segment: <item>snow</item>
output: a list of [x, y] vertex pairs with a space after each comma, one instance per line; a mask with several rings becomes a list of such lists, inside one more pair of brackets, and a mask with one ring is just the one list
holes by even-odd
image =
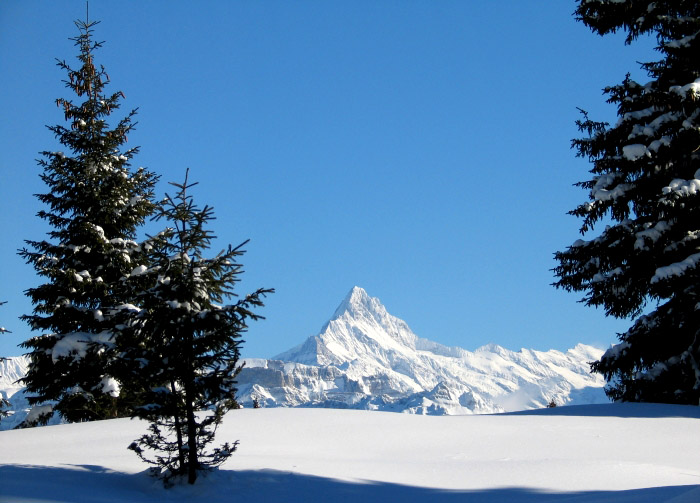
[[615, 127], [617, 128], [624, 123], [631, 120], [639, 120], [648, 117], [652, 115], [657, 111], [656, 107], [648, 107], [648, 108], [641, 110], [629, 112], [624, 113], [622, 117], [618, 121]]
[[607, 350], [603, 356], [603, 358], [608, 359], [619, 359], [620, 355], [624, 355], [625, 353], [630, 347], [629, 342], [625, 341], [618, 344], [613, 345]]
[[695, 178], [691, 180], [675, 179], [667, 186], [662, 189], [662, 194], [667, 195], [672, 193], [680, 196], [687, 196], [694, 195], [700, 191], [700, 179]]
[[648, 147], [648, 151], [656, 153], [663, 146], [667, 147], [671, 145], [671, 138], [667, 136], [664, 136], [659, 139], [652, 141]]
[[651, 243], [655, 243], [662, 237], [663, 233], [671, 229], [671, 225], [665, 221], [659, 221], [652, 227], [650, 223], [645, 226], [645, 230], [635, 233], [636, 240], [634, 245], [634, 249], [641, 250], [647, 249], [647, 240], [651, 241]]
[[148, 269], [146, 265], [140, 265], [136, 267], [131, 271], [130, 276], [138, 276], [142, 275], [146, 273]]
[[380, 502], [536, 502], [619, 503], [697, 502], [700, 494], [700, 407], [647, 404], [609, 404], [593, 406], [561, 407], [516, 414], [448, 417], [415, 416], [377, 412], [324, 409], [247, 409], [230, 411], [217, 433], [216, 443], [240, 440], [239, 450], [216, 472], [190, 486], [183, 484], [167, 490], [146, 474], [147, 466], [125, 447], [146, 430], [147, 422], [123, 419], [0, 432], [0, 502], [39, 501], [43, 503], [78, 502], [181, 502], [280, 501], [289, 503], [319, 501], [376, 503]]
[[692, 42], [700, 32], [697, 32], [693, 34], [682, 38], [678, 40], [674, 40], [662, 43], [665, 48], [682, 48], [689, 47]]
[[500, 412], [542, 407], [554, 400], [557, 404], [592, 403], [608, 402], [603, 390], [605, 382], [602, 376], [590, 373], [589, 362], [601, 358], [602, 350], [581, 344], [566, 352], [522, 350], [515, 352], [491, 343], [472, 352], [458, 347], [448, 347], [415, 335], [404, 321], [390, 315], [379, 300], [371, 297], [361, 288], [354, 287], [319, 334], [271, 360], [246, 360], [246, 366], [239, 375], [238, 402], [249, 406], [256, 399], [267, 407], [336, 407], [436, 415], [451, 415]]
[[623, 155], [627, 160], [631, 161], [635, 161], [643, 157], [648, 154], [647, 147], [642, 144], [633, 144], [631, 145], [627, 145], [623, 147]]
[[616, 268], [604, 273], [595, 273], [590, 282], [595, 283], [608, 280], [612, 277], [622, 274], [624, 271], [619, 267]]
[[49, 404], [45, 404], [43, 405], [39, 405], [32, 407], [24, 420], [25, 422], [30, 423], [38, 420], [42, 416], [46, 414], [51, 414], [53, 410], [53, 406]]
[[54, 335], [58, 339], [51, 350], [52, 359], [54, 362], [63, 357], [84, 358], [91, 344], [108, 344], [112, 342], [112, 334], [108, 331], [103, 331], [98, 334], [82, 332], [74, 332], [60, 336]]
[[696, 253], [689, 256], [682, 261], [665, 266], [656, 269], [655, 273], [651, 280], [651, 284], [676, 276], [682, 276], [687, 269], [695, 268], [700, 260], [700, 253]]
[[101, 391], [115, 398], [119, 396], [120, 390], [120, 385], [117, 380], [110, 376], [104, 376], [101, 382]]
[[[522, 350], [516, 352], [491, 343], [472, 352], [443, 346], [416, 336], [405, 322], [389, 314], [379, 301], [355, 287], [319, 334], [287, 353], [308, 362], [248, 359], [244, 371], [263, 372], [296, 385], [288, 390], [291, 397], [331, 390], [338, 396], [350, 397], [358, 390], [369, 393], [372, 387], [419, 389], [417, 393], [384, 402], [387, 410], [408, 411], [414, 414], [320, 408], [248, 408], [229, 412], [218, 431], [215, 445], [240, 440], [239, 450], [218, 470], [191, 487], [184, 484], [168, 490], [147, 475], [147, 467], [126, 447], [147, 430], [147, 422], [125, 419], [0, 431], [0, 503], [19, 502], [178, 502], [281, 501], [290, 503], [316, 501], [353, 502], [505, 502], [548, 503], [697, 502], [700, 497], [700, 407], [650, 404], [607, 404], [568, 406], [491, 415], [472, 413], [537, 407], [536, 401], [553, 393], [579, 403], [597, 402], [602, 394], [602, 377], [588, 373], [586, 362], [600, 358], [602, 351], [580, 343], [566, 352]], [[17, 357], [1, 364], [0, 391], [5, 392], [26, 372], [27, 357]], [[274, 399], [263, 381], [254, 389], [263, 404]], [[101, 388], [107, 393], [118, 393], [119, 383], [105, 375]], [[340, 346], [350, 360], [341, 361], [339, 354], [328, 351], [330, 341]], [[8, 393], [16, 411], [22, 394], [18, 388]], [[73, 350], [80, 352], [86, 334], [75, 334]], [[319, 388], [311, 391], [307, 375], [314, 377]], [[334, 361], [336, 365], [319, 366], [320, 358]], [[607, 352], [625, 351], [624, 342]], [[12, 415], [0, 423], [3, 427], [14, 420]]]
[[594, 186], [591, 190], [591, 195], [594, 200], [599, 201], [606, 201], [613, 200], [624, 195], [627, 190], [631, 187], [629, 184], [622, 183], [616, 186], [612, 189], [608, 189], [615, 181], [618, 176], [617, 174], [605, 174], [598, 177]]
[[176, 300], [169, 300], [165, 302], [165, 304], [172, 309], [183, 309], [187, 311], [191, 311], [192, 307], [190, 303], [188, 302], [184, 302], [182, 303]]
[[671, 87], [671, 91], [680, 94], [685, 99], [690, 91], [691, 98], [696, 98], [700, 93], [700, 79], [696, 79], [692, 82], [683, 86], [675, 86]]

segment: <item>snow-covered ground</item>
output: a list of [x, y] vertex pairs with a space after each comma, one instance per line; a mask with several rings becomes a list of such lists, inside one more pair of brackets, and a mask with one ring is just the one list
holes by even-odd
[[146, 423], [124, 419], [0, 432], [0, 502], [204, 502], [211, 503], [240, 501], [309, 502], [485, 502], [650, 502], [697, 503], [700, 499], [700, 407], [645, 404], [608, 404], [564, 407], [511, 414], [458, 416], [425, 416], [354, 410], [281, 408], [235, 410], [227, 416], [217, 436], [218, 443], [240, 439], [240, 448], [219, 471], [191, 486], [181, 485], [166, 491], [145, 473], [146, 467], [126, 446], [145, 430]]

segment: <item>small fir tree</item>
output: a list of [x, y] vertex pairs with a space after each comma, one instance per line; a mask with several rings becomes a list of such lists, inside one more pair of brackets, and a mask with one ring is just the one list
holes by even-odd
[[636, 82], [628, 76], [621, 84], [607, 88], [608, 102], [617, 106], [618, 121], [614, 126], [592, 121], [586, 115], [578, 126], [588, 137], [572, 141], [579, 156], [587, 158], [592, 162], [592, 179], [578, 184], [589, 192], [589, 199], [570, 213], [582, 219], [581, 234], [593, 230], [596, 223], [607, 219], [610, 223], [594, 240], [579, 240], [556, 256], [559, 264], [554, 270], [559, 279], [555, 285], [569, 291], [586, 292], [582, 301], [591, 306], [602, 306], [608, 315], [635, 320], [627, 332], [618, 335], [621, 342], [607, 351], [599, 361], [592, 364], [592, 370], [603, 374], [610, 383], [607, 395], [616, 400], [698, 404], [700, 399], [700, 200], [700, 4], [697, 0], [637, 1], [580, 0], [576, 12], [578, 19], [601, 36], [621, 29], [627, 33], [626, 43], [648, 34], [656, 35], [661, 60], [641, 65], [651, 79], [646, 85]]
[[195, 482], [198, 472], [212, 469], [222, 463], [236, 450], [237, 442], [224, 444], [212, 450], [207, 450], [225, 413], [237, 405], [235, 399], [235, 379], [242, 366], [238, 364], [241, 336], [247, 329], [247, 321], [261, 319], [250, 310], [263, 305], [262, 298], [273, 290], [261, 289], [231, 304], [222, 304], [231, 295], [242, 271], [237, 259], [243, 252], [240, 246], [222, 251], [211, 259], [203, 257], [214, 236], [205, 226], [213, 219], [211, 207], [198, 208], [187, 191], [196, 184], [189, 184], [186, 175], [184, 184], [172, 184], [179, 189], [175, 198], [167, 197], [157, 214], [157, 219], [164, 219], [172, 226], [150, 239], [144, 247], [148, 249], [148, 264], [134, 271], [126, 281], [138, 292], [138, 308], [124, 309], [123, 347], [124, 361], [131, 363], [132, 378], [148, 385], [139, 396], [133, 415], [151, 422], [149, 431], [129, 446], [145, 461], [155, 465], [153, 472], [169, 485], [173, 477], [186, 476], [190, 484]]
[[94, 63], [94, 51], [102, 45], [91, 38], [96, 22], [76, 21], [79, 35], [72, 39], [79, 50], [79, 66], [75, 69], [63, 60], [57, 65], [67, 73], [66, 87], [77, 96], [77, 103], [64, 97], [55, 101], [64, 113], [66, 124], [48, 127], [67, 152], [45, 151], [39, 163], [48, 192], [36, 196], [47, 208], [37, 214], [52, 227], [47, 240], [29, 241], [20, 254], [46, 282], [26, 291], [34, 306], [33, 314], [21, 317], [32, 329], [43, 333], [26, 341], [21, 345], [29, 351], [30, 362], [28, 372], [23, 381], [29, 393], [30, 405], [55, 404], [55, 408], [66, 421], [79, 421], [113, 417], [127, 413], [126, 390], [120, 393], [120, 384], [107, 350], [115, 343], [111, 309], [131, 300], [120, 279], [142, 261], [140, 248], [134, 240], [137, 229], [154, 210], [153, 189], [157, 177], [142, 168], [131, 172], [130, 163], [138, 148], [123, 150], [135, 111], [129, 113], [110, 128], [107, 118], [120, 108], [121, 92], [106, 94], [105, 87], [109, 80], [105, 70]]

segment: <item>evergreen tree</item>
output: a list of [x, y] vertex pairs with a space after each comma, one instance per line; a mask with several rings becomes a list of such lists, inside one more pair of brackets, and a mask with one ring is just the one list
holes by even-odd
[[577, 18], [599, 35], [624, 30], [627, 44], [648, 33], [656, 36], [661, 60], [642, 64], [650, 79], [645, 85], [636, 82], [628, 75], [622, 83], [605, 89], [609, 102], [617, 106], [618, 121], [614, 126], [590, 120], [585, 114], [578, 128], [588, 136], [572, 142], [579, 156], [588, 158], [592, 164], [592, 179], [578, 184], [589, 192], [589, 199], [570, 213], [582, 219], [581, 234], [591, 231], [597, 223], [607, 220], [610, 224], [592, 240], [579, 240], [556, 256], [559, 264], [554, 270], [559, 279], [554, 285], [567, 290], [585, 292], [583, 300], [587, 305], [603, 307], [607, 315], [634, 320], [628, 331], [619, 335], [620, 343], [608, 350], [599, 361], [592, 364], [592, 370], [603, 374], [611, 382], [606, 392], [614, 400], [699, 404], [700, 397], [700, 208], [700, 7], [698, 0], [640, 1], [580, 0], [576, 12]]
[[[246, 331], [247, 321], [261, 318], [250, 310], [263, 305], [262, 298], [273, 290], [261, 289], [232, 304], [222, 304], [223, 300], [233, 295], [233, 288], [243, 270], [237, 259], [243, 252], [240, 246], [222, 251], [213, 258], [203, 257], [214, 236], [205, 226], [213, 217], [211, 207], [198, 208], [187, 191], [196, 184], [188, 184], [186, 175], [184, 184], [172, 184], [180, 190], [174, 199], [168, 196], [156, 216], [172, 225], [143, 245], [148, 251], [148, 264], [135, 270], [126, 281], [139, 293], [137, 307], [124, 309], [123, 348], [123, 361], [130, 362], [132, 377], [146, 385], [135, 408], [134, 415], [151, 422], [149, 432], [129, 446], [145, 461], [155, 465], [154, 472], [168, 484], [173, 477], [187, 476], [189, 484], [195, 483], [198, 472], [212, 469], [226, 460], [236, 448], [237, 442], [206, 451], [224, 414], [237, 406], [235, 399], [235, 379], [241, 367], [238, 363], [242, 332]], [[146, 450], [157, 451], [153, 458]]]
[[72, 39], [79, 50], [79, 66], [75, 69], [63, 60], [57, 65], [67, 73], [66, 87], [76, 95], [78, 103], [64, 97], [55, 101], [65, 115], [66, 125], [48, 126], [67, 152], [45, 151], [38, 162], [43, 171], [41, 176], [49, 191], [36, 197], [49, 208], [37, 214], [52, 227], [47, 240], [29, 241], [20, 254], [46, 282], [26, 291], [34, 305], [33, 314], [21, 317], [32, 329], [43, 333], [26, 341], [21, 345], [29, 351], [30, 367], [23, 381], [30, 395], [30, 404], [55, 403], [55, 409], [68, 421], [90, 420], [123, 415], [128, 409], [108, 355], [114, 354], [107, 351], [115, 342], [110, 310], [130, 300], [120, 280], [139, 262], [141, 251], [134, 239], [137, 228], [154, 212], [153, 189], [157, 177], [142, 168], [132, 172], [130, 162], [138, 148], [123, 150], [135, 111], [129, 113], [110, 128], [107, 118], [120, 108], [121, 92], [106, 94], [105, 87], [109, 80], [104, 68], [94, 63], [94, 51], [102, 45], [92, 39], [93, 28], [97, 22], [76, 21], [79, 35]]

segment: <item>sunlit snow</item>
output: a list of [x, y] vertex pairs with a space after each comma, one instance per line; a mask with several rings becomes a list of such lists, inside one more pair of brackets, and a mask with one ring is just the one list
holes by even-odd
[[126, 446], [146, 430], [147, 422], [123, 419], [0, 432], [0, 502], [95, 502], [108, 503], [185, 502], [228, 503], [232, 501], [368, 503], [381, 502], [553, 503], [557, 502], [606, 503], [696, 503], [700, 495], [700, 407], [645, 404], [609, 404], [548, 409], [524, 414], [441, 417], [327, 409], [246, 409], [229, 412], [217, 434], [217, 443], [240, 440], [239, 450], [216, 472], [190, 486], [182, 484], [168, 490], [147, 475], [145, 466]]

